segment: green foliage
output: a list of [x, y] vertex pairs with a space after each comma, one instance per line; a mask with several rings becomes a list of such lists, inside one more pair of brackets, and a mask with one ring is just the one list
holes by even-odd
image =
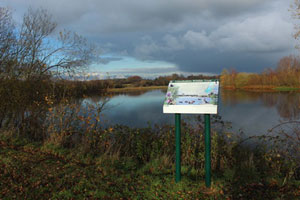
[[288, 91], [299, 90], [299, 88], [289, 87], [278, 87], [274, 88], [275, 90], [280, 91]]

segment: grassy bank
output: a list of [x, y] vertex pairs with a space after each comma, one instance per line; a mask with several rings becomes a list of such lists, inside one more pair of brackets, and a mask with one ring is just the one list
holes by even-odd
[[279, 197], [286, 199], [296, 199], [300, 197], [300, 188], [297, 183], [281, 186], [277, 179], [273, 178], [266, 182], [255, 181], [244, 183], [245, 180], [227, 180], [231, 175], [223, 175], [213, 174], [213, 184], [211, 189], [205, 189], [204, 176], [192, 171], [186, 166], [183, 167], [183, 178], [181, 183], [176, 184], [174, 181], [174, 166], [166, 167], [163, 158], [149, 161], [148, 163], [141, 165], [129, 157], [120, 159], [112, 159], [112, 157], [103, 156], [94, 158], [76, 154], [75, 150], [70, 150], [48, 145], [42, 145], [20, 141], [9, 142], [2, 139], [0, 143], [1, 150], [0, 153], [0, 199], [7, 199], [116, 199], [229, 199], [272, 199]]
[[116, 160], [106, 157], [98, 157], [93, 159], [73, 158], [75, 154], [65, 149], [56, 149], [50, 146], [44, 147], [31, 144], [14, 145], [1, 141], [0, 163], [1, 167], [0, 172], [0, 198], [7, 199], [111, 199], [206, 199], [212, 197], [220, 197], [222, 190], [215, 185], [213, 190], [206, 190], [202, 180], [197, 181], [185, 176], [181, 184], [174, 184], [172, 168], [168, 168], [161, 167], [159, 161], [154, 161], [142, 166], [135, 162], [130, 158], [125, 158]]
[[279, 91], [300, 91], [300, 88], [298, 87], [275, 87], [274, 90]]
[[300, 91], [300, 88], [298, 87], [283, 86], [277, 87], [279, 86], [265, 85], [251, 85], [247, 86], [240, 87], [230, 86], [220, 86], [224, 89], [227, 90], [239, 90], [246, 91], [263, 92], [271, 92], [288, 91]]
[[174, 179], [174, 129], [170, 127], [158, 127], [156, 131], [148, 128], [136, 129], [120, 126], [112, 127], [91, 135], [85, 136], [78, 142], [70, 146], [70, 135], [65, 135], [65, 140], [55, 141], [34, 142], [23, 137], [2, 133], [0, 137], [0, 199], [277, 199], [300, 199], [300, 182], [290, 176], [292, 165], [276, 153], [274, 155], [261, 149], [249, 149], [240, 145], [235, 135], [227, 133], [222, 136], [212, 133], [212, 188], [206, 190], [204, 180], [204, 149], [203, 134], [199, 134], [200, 130], [191, 130], [184, 122], [183, 127], [184, 132], [182, 136], [182, 182], [175, 184]]

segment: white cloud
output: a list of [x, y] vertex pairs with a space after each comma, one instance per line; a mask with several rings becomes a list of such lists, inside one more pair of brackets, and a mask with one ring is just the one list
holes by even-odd
[[183, 38], [190, 45], [199, 49], [215, 48], [221, 51], [239, 51], [255, 53], [279, 51], [283, 51], [290, 50], [293, 46], [294, 41], [292, 37], [293, 28], [293, 24], [283, 19], [279, 14], [275, 13], [265, 15], [252, 17], [240, 21], [238, 20], [227, 23], [221, 26], [209, 34], [208, 35], [205, 31], [197, 32], [191, 30], [187, 31]]
[[293, 28], [293, 24], [287, 21], [280, 16], [280, 14], [274, 13], [268, 13], [267, 15], [255, 16], [241, 20], [231, 21], [219, 27], [208, 34], [205, 30], [199, 31], [189, 30], [182, 35], [176, 36], [168, 34], [159, 42], [155, 42], [154, 40], [146, 41], [149, 43], [143, 43], [136, 47], [136, 51], [141, 55], [149, 55], [156, 54], [159, 52], [166, 52], [182, 50], [187, 50], [192, 48], [201, 50], [210, 49], [214, 49], [217, 51], [225, 51], [253, 53], [272, 52], [282, 52], [292, 50], [294, 41], [292, 37]]
[[284, 51], [293, 48], [293, 40], [292, 36], [293, 28], [293, 23], [283, 20], [280, 14], [274, 13], [269, 14], [255, 17], [248, 18], [241, 21], [236, 21], [230, 22], [222, 26], [210, 34], [210, 39], [215, 42], [215, 46], [224, 50], [238, 51], [251, 52], [261, 52]]

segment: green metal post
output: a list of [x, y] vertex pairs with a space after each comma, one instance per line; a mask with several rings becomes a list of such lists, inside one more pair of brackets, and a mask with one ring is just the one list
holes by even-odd
[[205, 120], [205, 181], [206, 187], [210, 188], [211, 184], [211, 146], [210, 129], [210, 116], [209, 114], [205, 114], [204, 116]]
[[176, 146], [176, 160], [175, 158], [176, 166], [176, 175], [175, 179], [176, 183], [180, 181], [181, 179], [181, 115], [179, 114], [175, 114], [175, 124]]

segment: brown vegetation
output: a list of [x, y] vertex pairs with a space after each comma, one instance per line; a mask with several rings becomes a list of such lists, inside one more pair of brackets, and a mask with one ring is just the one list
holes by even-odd
[[223, 70], [221, 76], [221, 84], [223, 88], [228, 89], [233, 89], [256, 90], [268, 90], [277, 89], [282, 90], [295, 89], [300, 88], [300, 62], [299, 57], [293, 56], [288, 56], [281, 59], [278, 64], [277, 68], [275, 70], [269, 69], [264, 70], [261, 74], [249, 73], [242, 73], [244, 72], [239, 73], [233, 69], [229, 71], [226, 69]]

